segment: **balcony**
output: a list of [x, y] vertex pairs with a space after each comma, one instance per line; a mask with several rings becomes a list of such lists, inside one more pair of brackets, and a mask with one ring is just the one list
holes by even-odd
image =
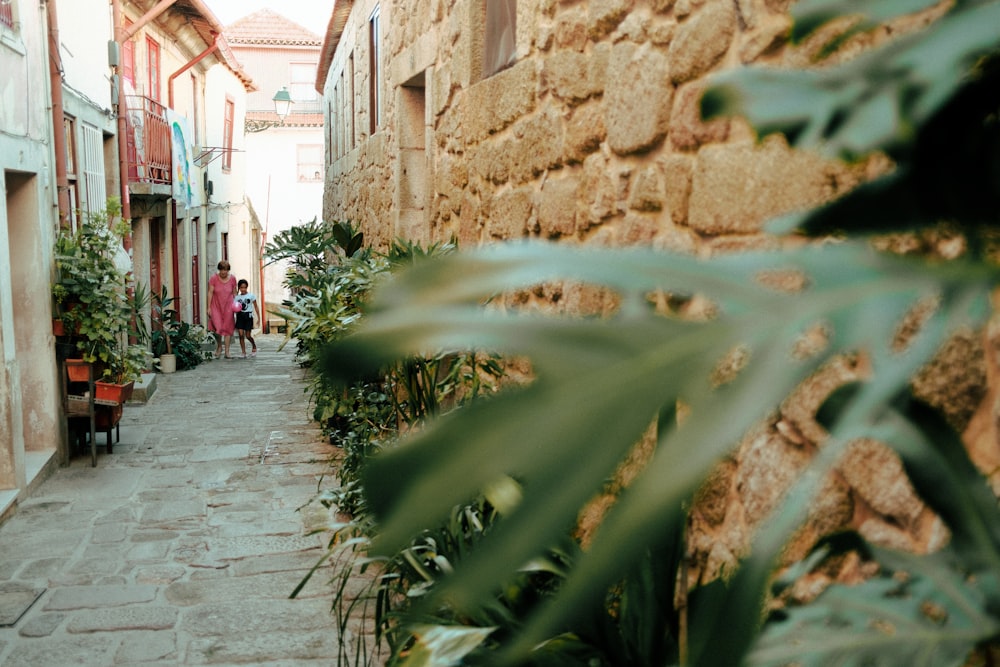
[[[130, 187], [145, 184], [149, 186], [172, 184], [171, 165], [171, 141], [170, 128], [166, 118], [166, 107], [148, 97], [136, 95], [126, 95], [126, 131], [128, 182]], [[159, 194], [163, 189], [152, 187], [132, 189], [138, 194]], [[169, 195], [169, 187], [165, 193]]]

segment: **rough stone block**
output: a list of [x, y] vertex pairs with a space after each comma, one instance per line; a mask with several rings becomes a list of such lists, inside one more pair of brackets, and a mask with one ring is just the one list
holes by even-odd
[[725, 0], [711, 0], [706, 5], [694, 13], [693, 17], [681, 23], [669, 50], [670, 72], [673, 82], [680, 83], [694, 79], [711, 70], [719, 63], [729, 48], [737, 27], [735, 12], [732, 3]]
[[543, 87], [551, 90], [556, 97], [572, 102], [579, 102], [601, 92], [601, 86], [592, 81], [589, 75], [590, 61], [590, 56], [582, 53], [571, 51], [558, 51], [545, 58], [542, 76]]
[[571, 177], [551, 178], [546, 181], [538, 195], [538, 221], [540, 230], [543, 237], [555, 237], [572, 235], [576, 228], [576, 217], [579, 182], [577, 178]]
[[665, 188], [665, 202], [674, 223], [679, 224], [686, 223], [688, 216], [688, 208], [691, 191], [693, 167], [693, 159], [680, 155], [670, 155], [662, 159]]
[[62, 611], [82, 609], [94, 609], [123, 606], [139, 603], [151, 602], [156, 596], [157, 587], [146, 585], [116, 585], [114, 586], [91, 586], [65, 587], [55, 590], [45, 604], [45, 611]]
[[634, 179], [629, 195], [629, 208], [639, 211], [658, 211], [663, 209], [666, 199], [664, 177], [655, 164], [638, 171]]
[[598, 150], [602, 142], [606, 139], [607, 131], [604, 122], [603, 105], [598, 101], [593, 101], [575, 108], [571, 116], [565, 125], [565, 159], [570, 162], [581, 162], [590, 154]]
[[468, 141], [475, 143], [504, 129], [534, 110], [536, 103], [537, 79], [534, 61], [527, 60], [484, 80], [469, 88], [466, 92], [463, 104], [463, 125], [466, 132]]
[[635, 0], [591, 0], [587, 3], [588, 13], [588, 29], [590, 38], [597, 41], [614, 31], [622, 21], [629, 17], [635, 4]]
[[565, 152], [564, 144], [565, 126], [563, 119], [557, 109], [548, 109], [543, 112], [527, 117], [513, 127], [515, 138], [503, 143], [498, 157], [507, 167], [510, 178], [514, 183], [526, 183], [549, 169], [559, 167]]
[[726, 118], [719, 118], [706, 122], [701, 119], [700, 102], [706, 86], [701, 82], [692, 82], [678, 87], [675, 96], [670, 121], [670, 137], [672, 145], [679, 150], [693, 150], [704, 144], [725, 141], [729, 135], [730, 120]]
[[85, 633], [139, 630], [166, 630], [174, 627], [178, 616], [178, 610], [172, 607], [160, 606], [132, 605], [132, 606], [109, 609], [98, 609], [73, 615], [67, 625], [67, 632], [75, 634]]
[[790, 150], [781, 137], [771, 136], [758, 147], [749, 142], [705, 146], [699, 150], [693, 174], [688, 223], [698, 231], [710, 234], [757, 232], [765, 221], [776, 216], [812, 207], [832, 198], [839, 182], [846, 182], [849, 169], [844, 163], [824, 160], [815, 154]]
[[511, 239], [523, 237], [529, 228], [534, 225], [534, 210], [533, 191], [527, 187], [501, 193], [489, 204], [488, 223], [487, 230], [491, 237], [498, 239]]
[[611, 53], [607, 74], [607, 84], [605, 94], [608, 144], [615, 153], [625, 155], [650, 149], [660, 143], [666, 135], [668, 127], [672, 90], [668, 77], [668, 59], [664, 53], [647, 45], [639, 46], [629, 43], [615, 44]]

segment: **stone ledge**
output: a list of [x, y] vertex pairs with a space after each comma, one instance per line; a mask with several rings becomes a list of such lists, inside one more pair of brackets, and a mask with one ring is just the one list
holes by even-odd
[[128, 403], [132, 403], [145, 404], [152, 396], [156, 390], [157, 375], [154, 373], [143, 373], [141, 379], [135, 382], [132, 396]]

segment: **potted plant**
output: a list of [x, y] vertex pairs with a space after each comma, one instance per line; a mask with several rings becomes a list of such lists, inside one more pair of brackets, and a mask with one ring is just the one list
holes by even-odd
[[[56, 240], [54, 250], [57, 274], [52, 293], [67, 333], [85, 361], [95, 364], [97, 378], [123, 385], [138, 379], [147, 362], [145, 349], [140, 345], [130, 344], [128, 338], [145, 327], [138, 311], [141, 306], [130, 293], [128, 281], [128, 259], [122, 247], [122, 238], [128, 230], [128, 223], [120, 218], [120, 205], [117, 199], [111, 197], [104, 211], [84, 217], [76, 229], [61, 229]], [[143, 327], [132, 328], [135, 323]]]
[[154, 354], [159, 351], [159, 370], [164, 373], [173, 373], [176, 369], [176, 356], [173, 352], [172, 331], [175, 327], [177, 316], [177, 311], [169, 308], [175, 299], [168, 296], [167, 286], [163, 286], [160, 295], [152, 295], [152, 318], [158, 329], [152, 333], [152, 343]]
[[149, 352], [143, 345], [125, 343], [121, 344], [117, 352], [109, 357], [109, 361], [100, 380], [95, 383], [95, 398], [114, 401], [118, 403], [123, 403], [131, 398], [135, 381], [141, 378], [142, 372], [147, 368], [149, 360]]

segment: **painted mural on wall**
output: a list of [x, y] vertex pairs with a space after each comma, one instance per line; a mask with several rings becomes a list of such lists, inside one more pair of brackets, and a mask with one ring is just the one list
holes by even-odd
[[190, 129], [187, 118], [167, 108], [167, 118], [170, 128], [171, 144], [172, 196], [178, 204], [189, 208], [202, 205], [200, 193], [193, 181], [194, 176], [193, 153], [193, 134]]

